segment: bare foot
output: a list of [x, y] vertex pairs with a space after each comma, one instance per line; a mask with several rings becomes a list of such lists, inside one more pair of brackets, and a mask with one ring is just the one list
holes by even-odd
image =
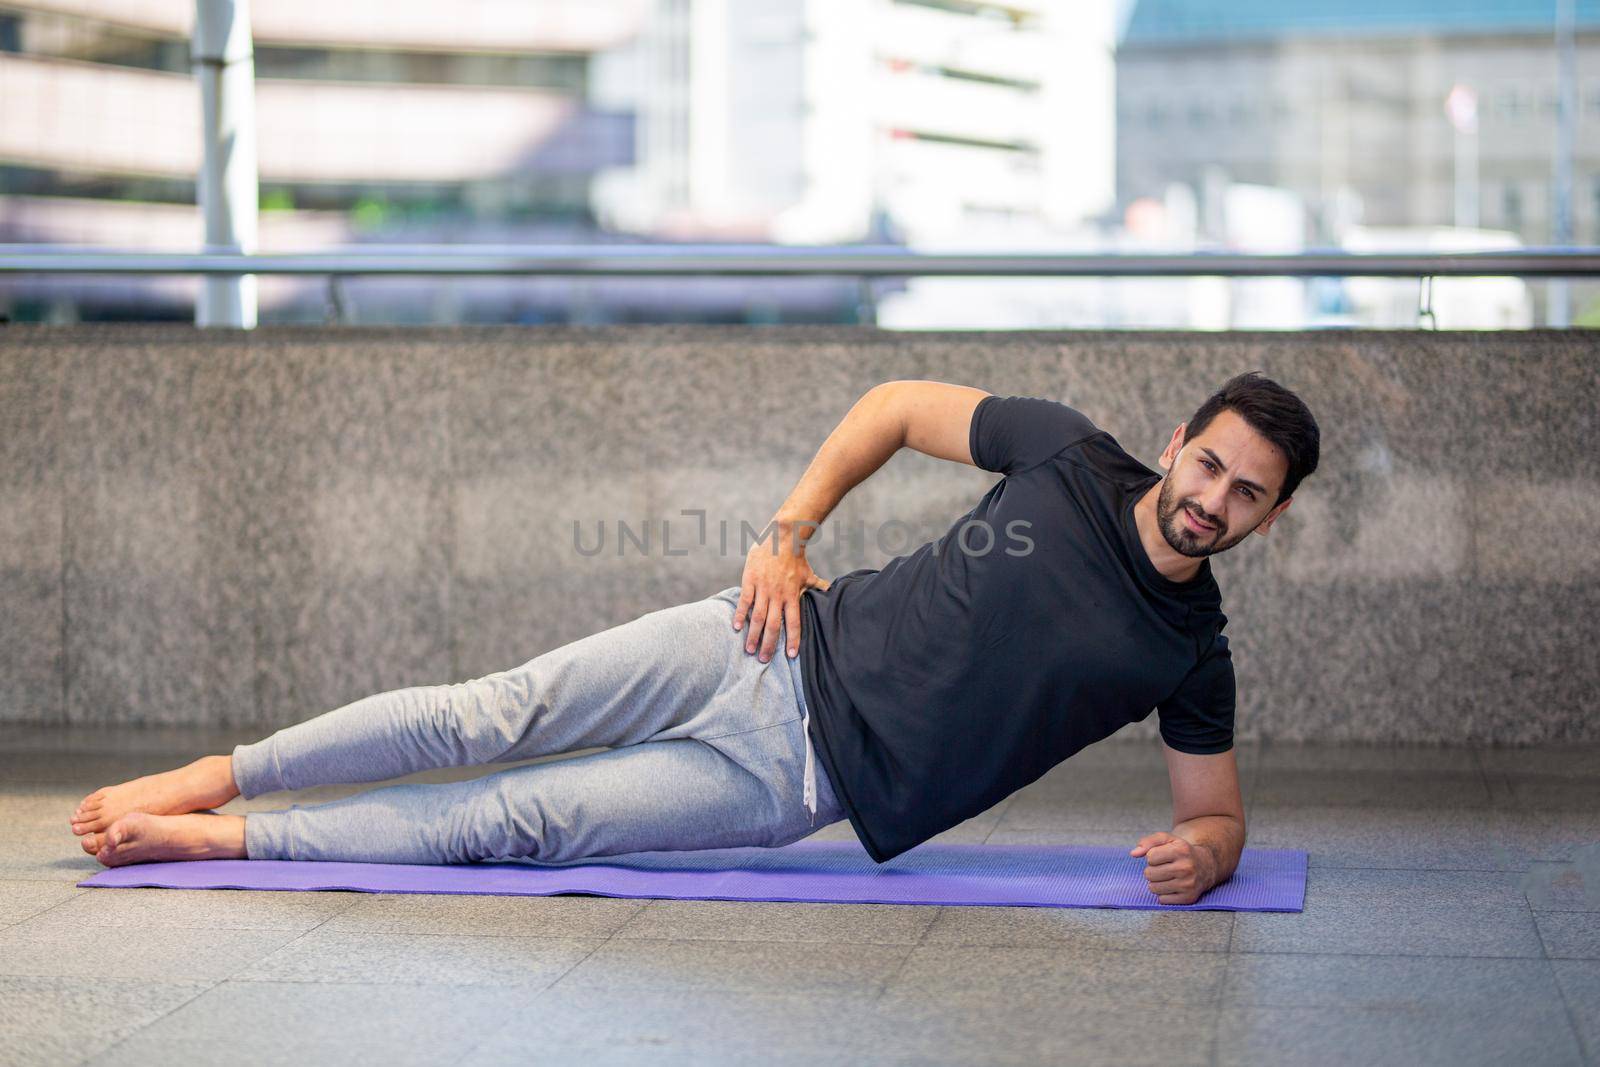
[[87, 833], [81, 846], [107, 867], [166, 860], [246, 859], [244, 843], [244, 817], [238, 816], [187, 814], [164, 816], [135, 812], [118, 819], [103, 833]]
[[184, 767], [98, 790], [84, 798], [71, 818], [72, 831], [79, 836], [106, 830], [124, 815], [136, 812], [158, 815], [184, 814], [220, 806], [240, 795], [232, 775], [231, 755], [206, 756]]

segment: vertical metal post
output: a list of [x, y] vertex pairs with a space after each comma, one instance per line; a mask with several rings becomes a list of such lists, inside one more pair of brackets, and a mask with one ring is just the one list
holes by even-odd
[[1479, 214], [1480, 198], [1478, 136], [1478, 113], [1477, 93], [1465, 83], [1457, 83], [1446, 98], [1446, 112], [1455, 131], [1455, 199], [1454, 224], [1457, 228], [1476, 229], [1480, 226]]
[[[192, 64], [202, 95], [203, 162], [198, 184], [198, 200], [204, 216], [205, 252], [254, 252], [257, 240], [258, 195], [253, 55], [248, 0], [196, 0]], [[205, 276], [196, 310], [196, 325], [250, 329], [257, 325], [257, 296], [255, 275], [217, 276]]]
[[865, 276], [857, 278], [858, 300], [855, 311], [856, 323], [864, 325], [877, 325], [877, 303], [875, 287], [872, 278]]
[[341, 275], [331, 274], [327, 276], [324, 322], [330, 325], [343, 325], [347, 318], [346, 302], [343, 291]]
[[[1560, 247], [1570, 247], [1573, 241], [1571, 205], [1573, 177], [1573, 162], [1578, 101], [1577, 96], [1575, 42], [1575, 0], [1557, 0], [1556, 28], [1558, 108], [1554, 160], [1551, 244]], [[1548, 284], [1548, 324], [1553, 327], [1570, 326], [1570, 295], [1568, 278], [1554, 278]]]
[[1479, 208], [1481, 197], [1479, 190], [1478, 134], [1476, 128], [1467, 131], [1457, 130], [1455, 137], [1455, 224], [1458, 228], [1475, 229], [1479, 228]]
[[1418, 321], [1419, 327], [1425, 319], [1428, 323], [1428, 328], [1438, 330], [1437, 316], [1433, 308], [1433, 276], [1423, 276], [1419, 281], [1419, 294]]

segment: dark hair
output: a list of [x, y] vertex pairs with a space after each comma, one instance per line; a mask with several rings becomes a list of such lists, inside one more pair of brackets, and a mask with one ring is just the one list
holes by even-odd
[[1287, 458], [1287, 475], [1273, 507], [1289, 498], [1304, 478], [1314, 472], [1319, 461], [1320, 431], [1315, 419], [1299, 396], [1256, 371], [1248, 371], [1232, 378], [1202, 404], [1188, 421], [1185, 432], [1185, 441], [1195, 439], [1221, 410], [1232, 409], [1258, 433], [1267, 438]]

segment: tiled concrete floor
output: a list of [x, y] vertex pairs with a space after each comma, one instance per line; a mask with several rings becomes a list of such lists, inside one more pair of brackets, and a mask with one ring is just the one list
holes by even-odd
[[[511, 898], [76, 889], [75, 882], [98, 868], [67, 831], [66, 818], [83, 792], [248, 738], [186, 731], [105, 732], [0, 726], [0, 1063], [256, 1063], [748, 1063], [1303, 1063], [1578, 1064], [1600, 1057], [1600, 749], [1464, 750], [1240, 745], [1252, 846], [1304, 848], [1311, 854], [1307, 906], [1301, 915], [627, 900], [581, 897]], [[1123, 843], [1171, 823], [1160, 747], [1113, 740], [1082, 753], [994, 809], [943, 835], [955, 841]], [[262, 808], [349, 792], [330, 789], [257, 799]]]

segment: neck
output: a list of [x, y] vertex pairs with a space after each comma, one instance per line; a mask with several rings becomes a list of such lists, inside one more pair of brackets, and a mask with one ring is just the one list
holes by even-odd
[[1163, 482], [1159, 481], [1152, 485], [1135, 505], [1134, 514], [1138, 534], [1147, 556], [1156, 570], [1169, 580], [1180, 583], [1192, 580], [1197, 574], [1203, 560], [1183, 555], [1170, 546], [1161, 532], [1157, 515], [1157, 503]]

